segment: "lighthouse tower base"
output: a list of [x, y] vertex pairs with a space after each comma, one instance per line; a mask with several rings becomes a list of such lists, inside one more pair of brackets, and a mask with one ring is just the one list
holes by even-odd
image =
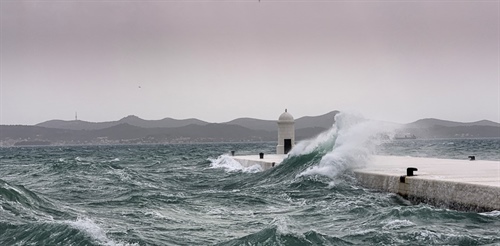
[[278, 126], [278, 144], [276, 148], [276, 154], [287, 154], [293, 147], [295, 143], [295, 134], [294, 119], [292, 115], [288, 113], [285, 108], [285, 112], [281, 114], [277, 122]]

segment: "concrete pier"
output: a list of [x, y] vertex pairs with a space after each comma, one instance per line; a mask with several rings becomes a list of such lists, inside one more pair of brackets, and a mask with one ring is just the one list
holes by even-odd
[[[375, 156], [371, 162], [364, 168], [353, 170], [357, 179], [363, 186], [399, 194], [410, 199], [462, 210], [474, 210], [479, 211], [500, 210], [500, 161], [463, 160], [447, 159], [406, 157], [396, 156]], [[408, 167], [413, 167], [419, 170], [414, 172], [416, 176], [406, 176]]]
[[267, 154], [263, 156], [263, 160], [262, 158], [261, 160], [259, 155], [236, 156], [232, 156], [233, 159], [237, 161], [244, 167], [248, 167], [256, 165], [260, 165], [263, 170], [266, 170], [280, 164], [286, 156], [287, 155], [281, 154]]
[[[420, 201], [462, 210], [488, 211], [495, 210], [500, 210], [500, 161], [464, 160], [428, 158], [421, 158], [397, 156], [374, 156], [370, 162], [363, 168], [352, 170], [360, 184], [366, 187], [399, 194], [411, 200]], [[234, 156], [233, 158], [246, 167], [258, 164], [265, 170], [280, 164], [287, 155], [265, 155], [263, 159], [259, 159], [259, 155], [253, 156]], [[407, 176], [407, 168], [417, 168], [413, 176]]]

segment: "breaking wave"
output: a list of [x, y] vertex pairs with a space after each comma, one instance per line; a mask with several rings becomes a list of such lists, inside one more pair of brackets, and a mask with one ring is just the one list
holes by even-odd
[[208, 160], [211, 162], [210, 167], [213, 168], [221, 168], [228, 172], [235, 172], [242, 171], [240, 172], [250, 173], [261, 172], [262, 170], [261, 166], [257, 164], [249, 167], [245, 167], [241, 165], [238, 161], [234, 160], [231, 156], [227, 155], [221, 155], [215, 159], [209, 158]]
[[[387, 139], [397, 155], [430, 144], [440, 147], [450, 156], [457, 154], [456, 146], [468, 146], [474, 143], [468, 140], [454, 140], [454, 145], [443, 145], [437, 140], [390, 142], [393, 126], [351, 114], [341, 113], [335, 117], [336, 125], [312, 139], [299, 142], [280, 165], [264, 171], [257, 167], [244, 168], [230, 156], [219, 154], [235, 149], [240, 153], [275, 152], [275, 143], [235, 143], [119, 146], [92, 146], [21, 148], [0, 148], [0, 245], [407, 245], [498, 245], [500, 241], [496, 228], [500, 227], [500, 213], [496, 211], [481, 213], [457, 211], [425, 204], [415, 204], [396, 195], [360, 187], [348, 170], [366, 164], [372, 154], [380, 152], [380, 144], [386, 145]], [[499, 140], [474, 140], [478, 150], [496, 153]]]
[[393, 136], [395, 127], [385, 123], [366, 119], [358, 115], [347, 113], [338, 113], [335, 118], [335, 124], [329, 129], [314, 138], [299, 142], [293, 147], [282, 163], [264, 172], [258, 164], [251, 167], [244, 167], [237, 161], [227, 154], [221, 155], [214, 159], [209, 159], [211, 168], [221, 168], [230, 173], [238, 172], [247, 173], [257, 173], [256, 175], [239, 177], [238, 182], [227, 187], [239, 188], [242, 186], [278, 184], [291, 182], [301, 186], [313, 183], [321, 183], [330, 186], [335, 186], [339, 177], [343, 180], [354, 178], [349, 175], [344, 175], [347, 171], [364, 166], [370, 159], [379, 145]]
[[338, 113], [335, 118], [335, 123], [332, 128], [316, 137], [315, 139], [305, 141], [298, 144], [292, 150], [290, 154], [292, 156], [307, 154], [314, 152], [322, 156], [318, 164], [311, 166], [297, 176], [322, 175], [333, 178], [344, 171], [349, 169], [362, 167], [369, 161], [377, 146], [381, 144], [383, 140], [388, 140], [392, 136], [395, 129], [391, 124], [366, 119], [358, 115], [346, 113]]

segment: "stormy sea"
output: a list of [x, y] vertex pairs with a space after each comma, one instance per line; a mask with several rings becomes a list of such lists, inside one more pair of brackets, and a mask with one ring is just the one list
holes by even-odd
[[256, 167], [243, 168], [227, 154], [234, 150], [238, 154], [275, 153], [276, 142], [252, 143], [223, 143], [152, 145], [78, 146], [18, 147], [0, 148], [0, 245], [500, 245], [500, 211], [483, 212], [459, 211], [423, 203], [413, 203], [397, 195], [365, 188], [358, 184], [351, 172], [353, 168], [369, 164], [371, 154], [465, 159], [471, 154], [482, 160], [500, 161], [500, 139], [414, 139], [396, 140], [391, 136], [372, 130], [379, 127], [366, 121], [353, 121], [338, 119], [333, 128], [313, 139], [297, 143], [283, 163], [270, 170], [262, 170]]

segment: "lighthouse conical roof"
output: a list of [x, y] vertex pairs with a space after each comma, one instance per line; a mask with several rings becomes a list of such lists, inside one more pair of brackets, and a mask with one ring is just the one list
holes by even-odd
[[285, 112], [280, 115], [278, 121], [281, 122], [293, 122], [294, 120], [293, 116], [285, 110]]

